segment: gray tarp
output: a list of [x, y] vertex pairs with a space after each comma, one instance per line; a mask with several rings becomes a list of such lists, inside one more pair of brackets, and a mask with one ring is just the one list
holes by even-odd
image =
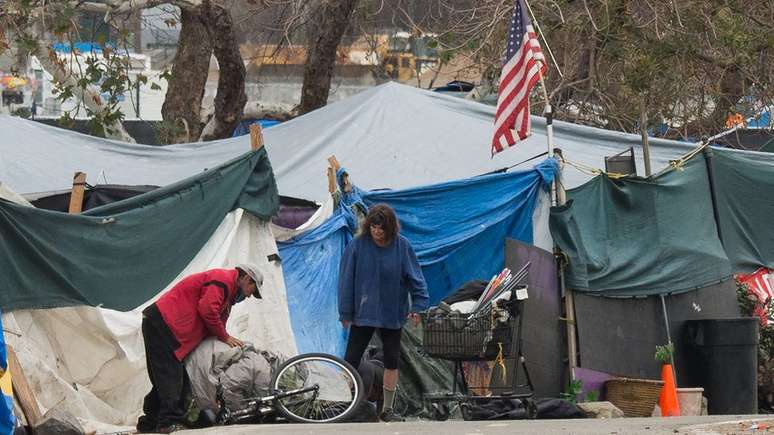
[[[333, 154], [351, 172], [361, 188], [403, 188], [470, 177], [512, 165], [546, 151], [544, 119], [533, 115], [533, 135], [524, 142], [491, 158], [489, 145], [493, 131], [494, 107], [394, 83], [387, 83], [266, 130], [265, 142], [281, 194], [323, 202], [327, 198], [326, 159]], [[74, 171], [85, 171], [89, 184], [167, 185], [240, 155], [249, 150], [249, 137], [245, 136], [217, 141], [159, 147], [122, 143], [88, 136], [13, 117], [0, 116], [0, 179], [20, 194], [70, 189]], [[635, 146], [640, 164], [639, 136], [558, 122], [554, 124], [556, 146], [564, 150], [567, 159], [593, 167], [604, 168], [604, 157]], [[653, 166], [658, 169], [691, 149], [693, 145], [672, 141], [651, 139]], [[576, 187], [592, 177], [568, 166], [565, 171], [565, 186]]]

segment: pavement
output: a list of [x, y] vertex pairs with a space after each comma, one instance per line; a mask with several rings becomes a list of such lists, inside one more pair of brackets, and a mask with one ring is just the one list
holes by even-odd
[[419, 421], [399, 423], [352, 423], [312, 425], [308, 424], [238, 425], [175, 432], [176, 435], [218, 435], [257, 434], [300, 435], [304, 434], [325, 435], [357, 435], [361, 434], [374, 435], [403, 435], [426, 434], [459, 435], [493, 435], [532, 434], [561, 435], [574, 434], [649, 435], [674, 434], [689, 435], [774, 434], [774, 419], [770, 416], [744, 415], [650, 418], [590, 419], [558, 420], [509, 420], [469, 422], [463, 421]]

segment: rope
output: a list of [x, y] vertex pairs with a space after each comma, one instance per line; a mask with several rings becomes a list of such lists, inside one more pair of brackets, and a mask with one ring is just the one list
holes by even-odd
[[506, 381], [507, 373], [507, 369], [505, 364], [505, 360], [503, 354], [503, 347], [501, 342], [498, 342], [499, 351], [497, 356], [495, 360], [495, 364], [501, 366], [501, 380], [504, 384]]
[[596, 168], [591, 167], [580, 163], [571, 161], [563, 157], [564, 162], [582, 172], [592, 176], [601, 175], [605, 175], [612, 179], [619, 179], [627, 176], [627, 174], [624, 174], [612, 172], [607, 172], [603, 170]]
[[506, 168], [506, 171], [511, 169], [522, 164], [538, 158], [544, 156], [548, 154], [548, 150], [532, 157], [510, 166]]
[[681, 170], [685, 163], [694, 157], [701, 152], [703, 152], [705, 148], [709, 146], [710, 140], [708, 140], [700, 144], [694, 149], [679, 159], [675, 160], [671, 160], [669, 163], [671, 169], [676, 170]]
[[[502, 342], [498, 342], [498, 348], [499, 348], [497, 357], [495, 359], [495, 365], [499, 365], [501, 369], [501, 378], [503, 383], [507, 382], [506, 381], [507, 370], [503, 353], [503, 349]], [[495, 310], [493, 306], [490, 312], [490, 324], [493, 331], [495, 324], [496, 320], [496, 316]]]

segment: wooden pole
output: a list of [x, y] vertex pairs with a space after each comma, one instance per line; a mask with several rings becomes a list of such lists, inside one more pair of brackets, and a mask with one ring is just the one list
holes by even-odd
[[337, 172], [340, 168], [340, 165], [335, 155], [331, 155], [327, 160], [329, 164], [327, 175], [328, 175], [328, 185], [329, 193], [334, 193], [337, 189], [337, 185], [336, 176]]
[[262, 130], [260, 124], [251, 124], [250, 127], [251, 149], [255, 151], [259, 149], [263, 146], [263, 141]]
[[[577, 342], [574, 297], [572, 289], [566, 288], [564, 271], [562, 266], [559, 271], [560, 291], [564, 298], [568, 357], [569, 375], [571, 380], [574, 379], [574, 368], [577, 367]], [[550, 103], [543, 75], [541, 72], [539, 76], [545, 102], [545, 111], [548, 153], [548, 157], [554, 157], [555, 151], [553, 141], [553, 127], [552, 123], [553, 117], [552, 107]], [[555, 181], [552, 184], [551, 201], [552, 205], [563, 205], [566, 201], [566, 193], [561, 183], [561, 167]], [[560, 150], [557, 154], [562, 157]]]
[[33, 392], [29, 385], [16, 355], [12, 346], [6, 343], [8, 368], [10, 370], [14, 394], [20, 405], [30, 428], [34, 428], [41, 420], [41, 415], [39, 407]]
[[[569, 376], [572, 381], [574, 378], [574, 370], [578, 365], [577, 359], [578, 349], [576, 330], [576, 323], [574, 299], [574, 292], [566, 286], [564, 269], [564, 265], [560, 263], [559, 277], [561, 294], [565, 297], [564, 298], [568, 360]], [[556, 189], [556, 201], [559, 206], [566, 204], [566, 193], [561, 182], [561, 168], [555, 183]], [[562, 161], [562, 151], [559, 149], [555, 149], [556, 154]]]
[[336, 180], [335, 171], [332, 167], [328, 167], [327, 169], [328, 185], [328, 189], [330, 194], [333, 194], [336, 190]]
[[334, 170], [334, 172], [338, 171], [341, 167], [335, 155], [332, 155], [327, 159], [330, 165]]
[[79, 214], [82, 210], [83, 202], [86, 180], [86, 174], [83, 172], [77, 171], [79, 172], [75, 172], [74, 179], [72, 187], [70, 200], [69, 207], [69, 214]]

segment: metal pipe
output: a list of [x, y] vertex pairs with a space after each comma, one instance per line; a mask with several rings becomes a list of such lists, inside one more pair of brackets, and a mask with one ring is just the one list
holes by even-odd
[[672, 368], [675, 385], [677, 385], [677, 381], [675, 365], [674, 358], [674, 348], [671, 336], [668, 313], [666, 307], [665, 296], [661, 293], [660, 297], [662, 308], [667, 337], [667, 343], [671, 346], [673, 350], [670, 363]]

